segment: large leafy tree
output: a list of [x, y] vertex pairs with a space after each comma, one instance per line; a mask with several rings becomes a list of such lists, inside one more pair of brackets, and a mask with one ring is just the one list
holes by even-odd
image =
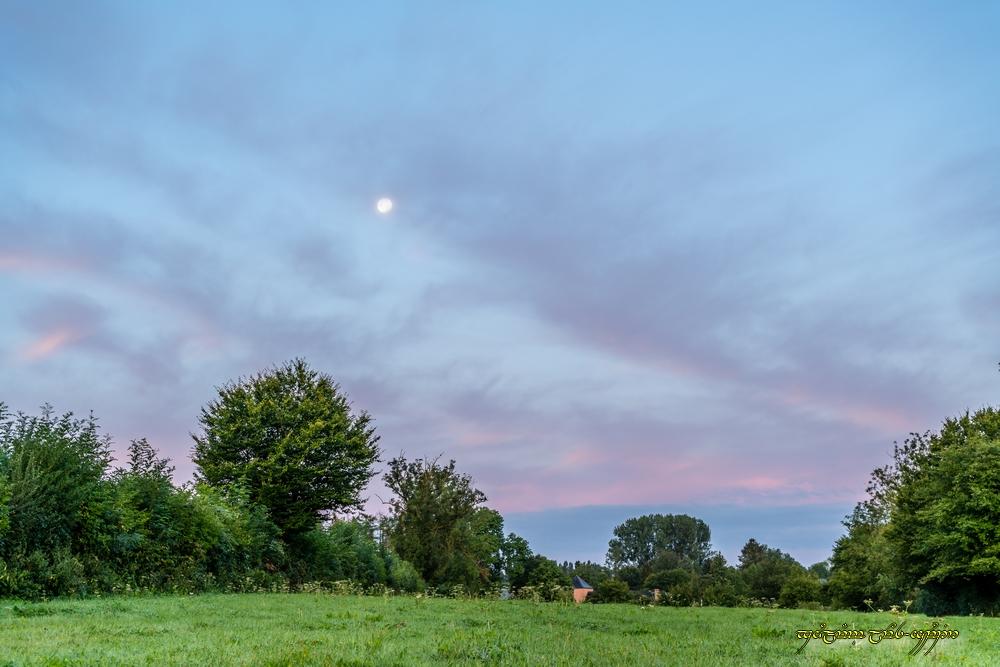
[[843, 606], [900, 604], [904, 598], [915, 599], [919, 610], [932, 614], [969, 613], [996, 613], [1000, 608], [1000, 421], [1000, 409], [988, 407], [946, 420], [938, 433], [913, 433], [894, 449], [892, 462], [873, 471], [866, 498], [844, 522], [848, 532], [835, 544], [829, 584], [834, 603]]
[[373, 466], [380, 454], [372, 421], [366, 412], [352, 412], [348, 399], [331, 377], [311, 369], [304, 360], [299, 359], [218, 388], [218, 397], [203, 408], [199, 419], [203, 431], [196, 436], [193, 457], [199, 479], [214, 487], [247, 493], [251, 502], [265, 506], [286, 539], [304, 534], [330, 513], [360, 507], [360, 493], [373, 475]]
[[392, 548], [403, 558], [412, 563], [427, 583], [433, 586], [461, 584], [472, 590], [479, 590], [502, 569], [503, 521], [499, 514], [483, 505], [487, 496], [474, 487], [471, 476], [457, 472], [453, 460], [446, 464], [424, 459], [409, 461], [401, 456], [391, 460], [384, 481], [395, 497], [389, 502], [391, 512], [387, 527]]
[[655, 560], [666, 552], [670, 552], [683, 564], [693, 568], [699, 568], [711, 554], [710, 543], [710, 528], [702, 520], [686, 515], [671, 515], [651, 514], [629, 519], [614, 529], [614, 537], [609, 543], [607, 558], [609, 565], [616, 569], [633, 567], [638, 569], [640, 577], [644, 578], [652, 572]]
[[899, 449], [894, 464], [888, 468], [886, 487], [891, 490], [892, 513], [886, 536], [902, 580], [909, 585], [923, 587], [919, 607], [930, 613], [995, 613], [1000, 610], [1000, 452], [1000, 409], [984, 408], [974, 413], [947, 420], [939, 433], [910, 436], [901, 458]]

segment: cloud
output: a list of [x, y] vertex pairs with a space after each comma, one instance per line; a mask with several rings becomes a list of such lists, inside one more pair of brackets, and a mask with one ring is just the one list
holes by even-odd
[[[154, 434], [185, 469], [188, 433], [215, 385], [299, 355], [341, 380], [358, 407], [373, 412], [387, 452], [454, 457], [506, 512], [596, 504], [724, 502], [762, 507], [850, 502], [862, 492], [869, 469], [884, 462], [892, 439], [929, 426], [994, 389], [997, 274], [996, 139], [991, 120], [978, 126], [944, 121], [990, 107], [980, 85], [942, 99], [939, 113], [904, 101], [935, 89], [879, 79], [909, 57], [862, 49], [828, 63], [811, 50], [793, 67], [770, 67], [789, 58], [743, 35], [709, 58], [685, 36], [691, 17], [676, 17], [677, 39], [662, 47], [623, 15], [605, 16], [599, 34], [610, 47], [597, 54], [564, 33], [534, 32], [481, 8], [444, 16], [403, 11], [379, 17], [327, 9], [312, 14], [216, 9], [189, 21], [146, 8], [104, 6], [83, 16], [21, 8], [0, 35], [10, 73], [0, 90], [0, 115], [13, 158], [2, 171], [0, 272], [15, 279], [0, 285], [10, 316], [2, 325], [18, 356], [47, 360], [52, 374], [4, 368], [4, 382], [25, 397], [96, 409], [119, 437]], [[387, 191], [400, 203], [393, 220], [372, 221], [371, 201]], [[941, 127], [985, 127], [972, 145]], [[989, 79], [988, 58], [973, 69]]]
[[80, 338], [79, 333], [66, 329], [52, 331], [27, 345], [20, 351], [20, 359], [30, 362], [43, 360], [52, 356], [62, 348]]

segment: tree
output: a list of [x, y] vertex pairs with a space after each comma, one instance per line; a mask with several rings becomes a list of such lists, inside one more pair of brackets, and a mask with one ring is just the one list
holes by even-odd
[[706, 561], [701, 578], [701, 598], [704, 604], [722, 606], [736, 606], [740, 598], [746, 594], [746, 585], [738, 569], [728, 565], [724, 557], [716, 552]]
[[47, 554], [87, 543], [93, 536], [92, 528], [101, 513], [97, 506], [105, 504], [106, 498], [101, 482], [111, 463], [110, 438], [99, 433], [96, 418], [76, 419], [69, 413], [57, 417], [51, 406], [45, 405], [39, 418], [20, 414], [13, 419], [0, 409], [0, 463], [6, 478], [0, 493], [7, 497], [6, 514], [0, 521], [7, 526], [7, 535], [0, 537], [10, 555], [16, 551], [26, 555], [35, 550]]
[[628, 584], [623, 581], [613, 578], [609, 578], [596, 585], [592, 594], [587, 597], [588, 602], [602, 603], [622, 603], [629, 602], [632, 598]]
[[764, 560], [767, 556], [768, 547], [760, 543], [756, 539], [751, 537], [742, 548], [739, 558], [739, 566], [741, 570], [745, 570], [750, 566]]
[[502, 561], [503, 525], [499, 514], [481, 505], [486, 501], [486, 495], [472, 486], [472, 477], [456, 472], [454, 459], [446, 465], [427, 459], [410, 461], [401, 456], [390, 460], [384, 481], [395, 497], [390, 501], [390, 516], [387, 526], [391, 547], [403, 558], [413, 564], [426, 582], [433, 587], [460, 584], [473, 591], [481, 590], [497, 572]]
[[897, 570], [890, 555], [890, 548], [886, 538], [887, 514], [880, 513], [876, 515], [870, 512], [864, 503], [859, 503], [852, 514], [843, 521], [848, 533], [837, 540], [834, 546], [828, 583], [833, 606], [863, 610], [867, 608], [866, 599], [877, 608], [886, 609], [902, 600], [903, 593], [898, 582]]
[[1000, 409], [989, 407], [946, 420], [938, 433], [913, 433], [894, 449], [891, 463], [872, 472], [867, 499], [859, 504], [845, 522], [848, 532], [835, 544], [829, 586], [835, 604], [859, 608], [873, 604], [882, 609], [907, 599], [915, 600], [915, 609], [933, 615], [963, 613], [995, 613], [1000, 610], [1000, 496]]
[[614, 568], [634, 567], [639, 570], [640, 581], [650, 574], [653, 561], [664, 552], [672, 552], [692, 568], [699, 568], [710, 555], [710, 529], [702, 520], [685, 515], [670, 515], [652, 514], [628, 519], [614, 529], [614, 538], [610, 541], [607, 556], [608, 563]]
[[196, 435], [193, 458], [198, 479], [212, 486], [227, 490], [246, 489], [251, 502], [264, 505], [286, 539], [305, 534], [330, 513], [360, 507], [360, 493], [373, 475], [373, 466], [380, 454], [370, 416], [366, 412], [352, 413], [349, 401], [330, 376], [311, 370], [304, 360], [299, 359], [218, 388], [218, 397], [201, 411], [202, 434]]
[[804, 603], [811, 603], [818, 604], [821, 596], [821, 584], [818, 578], [806, 571], [800, 571], [790, 575], [781, 587], [778, 599], [780, 606], [788, 608], [795, 608]]
[[534, 554], [526, 561], [523, 580], [515, 586], [512, 582], [512, 590], [516, 592], [529, 587], [542, 599], [548, 601], [554, 601], [564, 595], [568, 595], [568, 587], [572, 585], [570, 577], [559, 566], [555, 561], [539, 554]]
[[790, 576], [805, 572], [805, 568], [790, 556], [779, 549], [768, 547], [752, 538], [742, 547], [740, 559], [740, 571], [745, 582], [749, 593], [753, 597], [763, 599], [777, 599], [784, 585]]
[[568, 561], [563, 562], [560, 566], [570, 577], [577, 576], [581, 578], [593, 587], [612, 576], [608, 567], [589, 561], [576, 561], [572, 563]]
[[830, 578], [830, 564], [828, 560], [824, 560], [813, 564], [807, 570], [823, 583]]
[[534, 555], [527, 541], [521, 537], [512, 532], [505, 539], [502, 545], [503, 575], [512, 592], [516, 592], [520, 588], [527, 585], [528, 580], [527, 576], [530, 560]]
[[916, 607], [928, 613], [997, 613], [1000, 609], [1000, 489], [1000, 409], [984, 408], [973, 414], [946, 420], [939, 434], [910, 437], [910, 447], [915, 454], [908, 466], [896, 461], [892, 515], [885, 535], [903, 583], [923, 588]]

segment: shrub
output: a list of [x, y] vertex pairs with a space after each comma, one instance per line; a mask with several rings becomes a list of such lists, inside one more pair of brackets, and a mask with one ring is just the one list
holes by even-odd
[[821, 583], [814, 575], [807, 572], [799, 572], [789, 576], [782, 586], [778, 600], [780, 606], [788, 608], [794, 608], [805, 602], [818, 602], [821, 595]]
[[407, 561], [403, 560], [397, 555], [390, 552], [387, 559], [388, 563], [388, 581], [390, 586], [397, 590], [411, 593], [424, 591], [425, 587], [425, 583], [413, 565]]
[[588, 601], [599, 603], [620, 603], [629, 602], [632, 596], [628, 584], [619, 579], [607, 579], [596, 586], [594, 590], [588, 597]]

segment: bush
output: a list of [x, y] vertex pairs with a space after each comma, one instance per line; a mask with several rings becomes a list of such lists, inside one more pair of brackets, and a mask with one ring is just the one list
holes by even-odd
[[594, 590], [588, 597], [588, 601], [596, 603], [625, 603], [631, 601], [632, 596], [628, 584], [619, 579], [607, 579], [596, 586]]
[[387, 559], [388, 565], [388, 582], [391, 587], [397, 590], [410, 593], [421, 592], [425, 591], [425, 583], [420, 575], [412, 564], [402, 559], [397, 555], [390, 552]]
[[818, 603], [821, 596], [821, 585], [819, 580], [812, 574], [805, 572], [791, 574], [782, 586], [778, 600], [780, 606], [788, 608], [794, 608], [805, 602], [814, 602]]

